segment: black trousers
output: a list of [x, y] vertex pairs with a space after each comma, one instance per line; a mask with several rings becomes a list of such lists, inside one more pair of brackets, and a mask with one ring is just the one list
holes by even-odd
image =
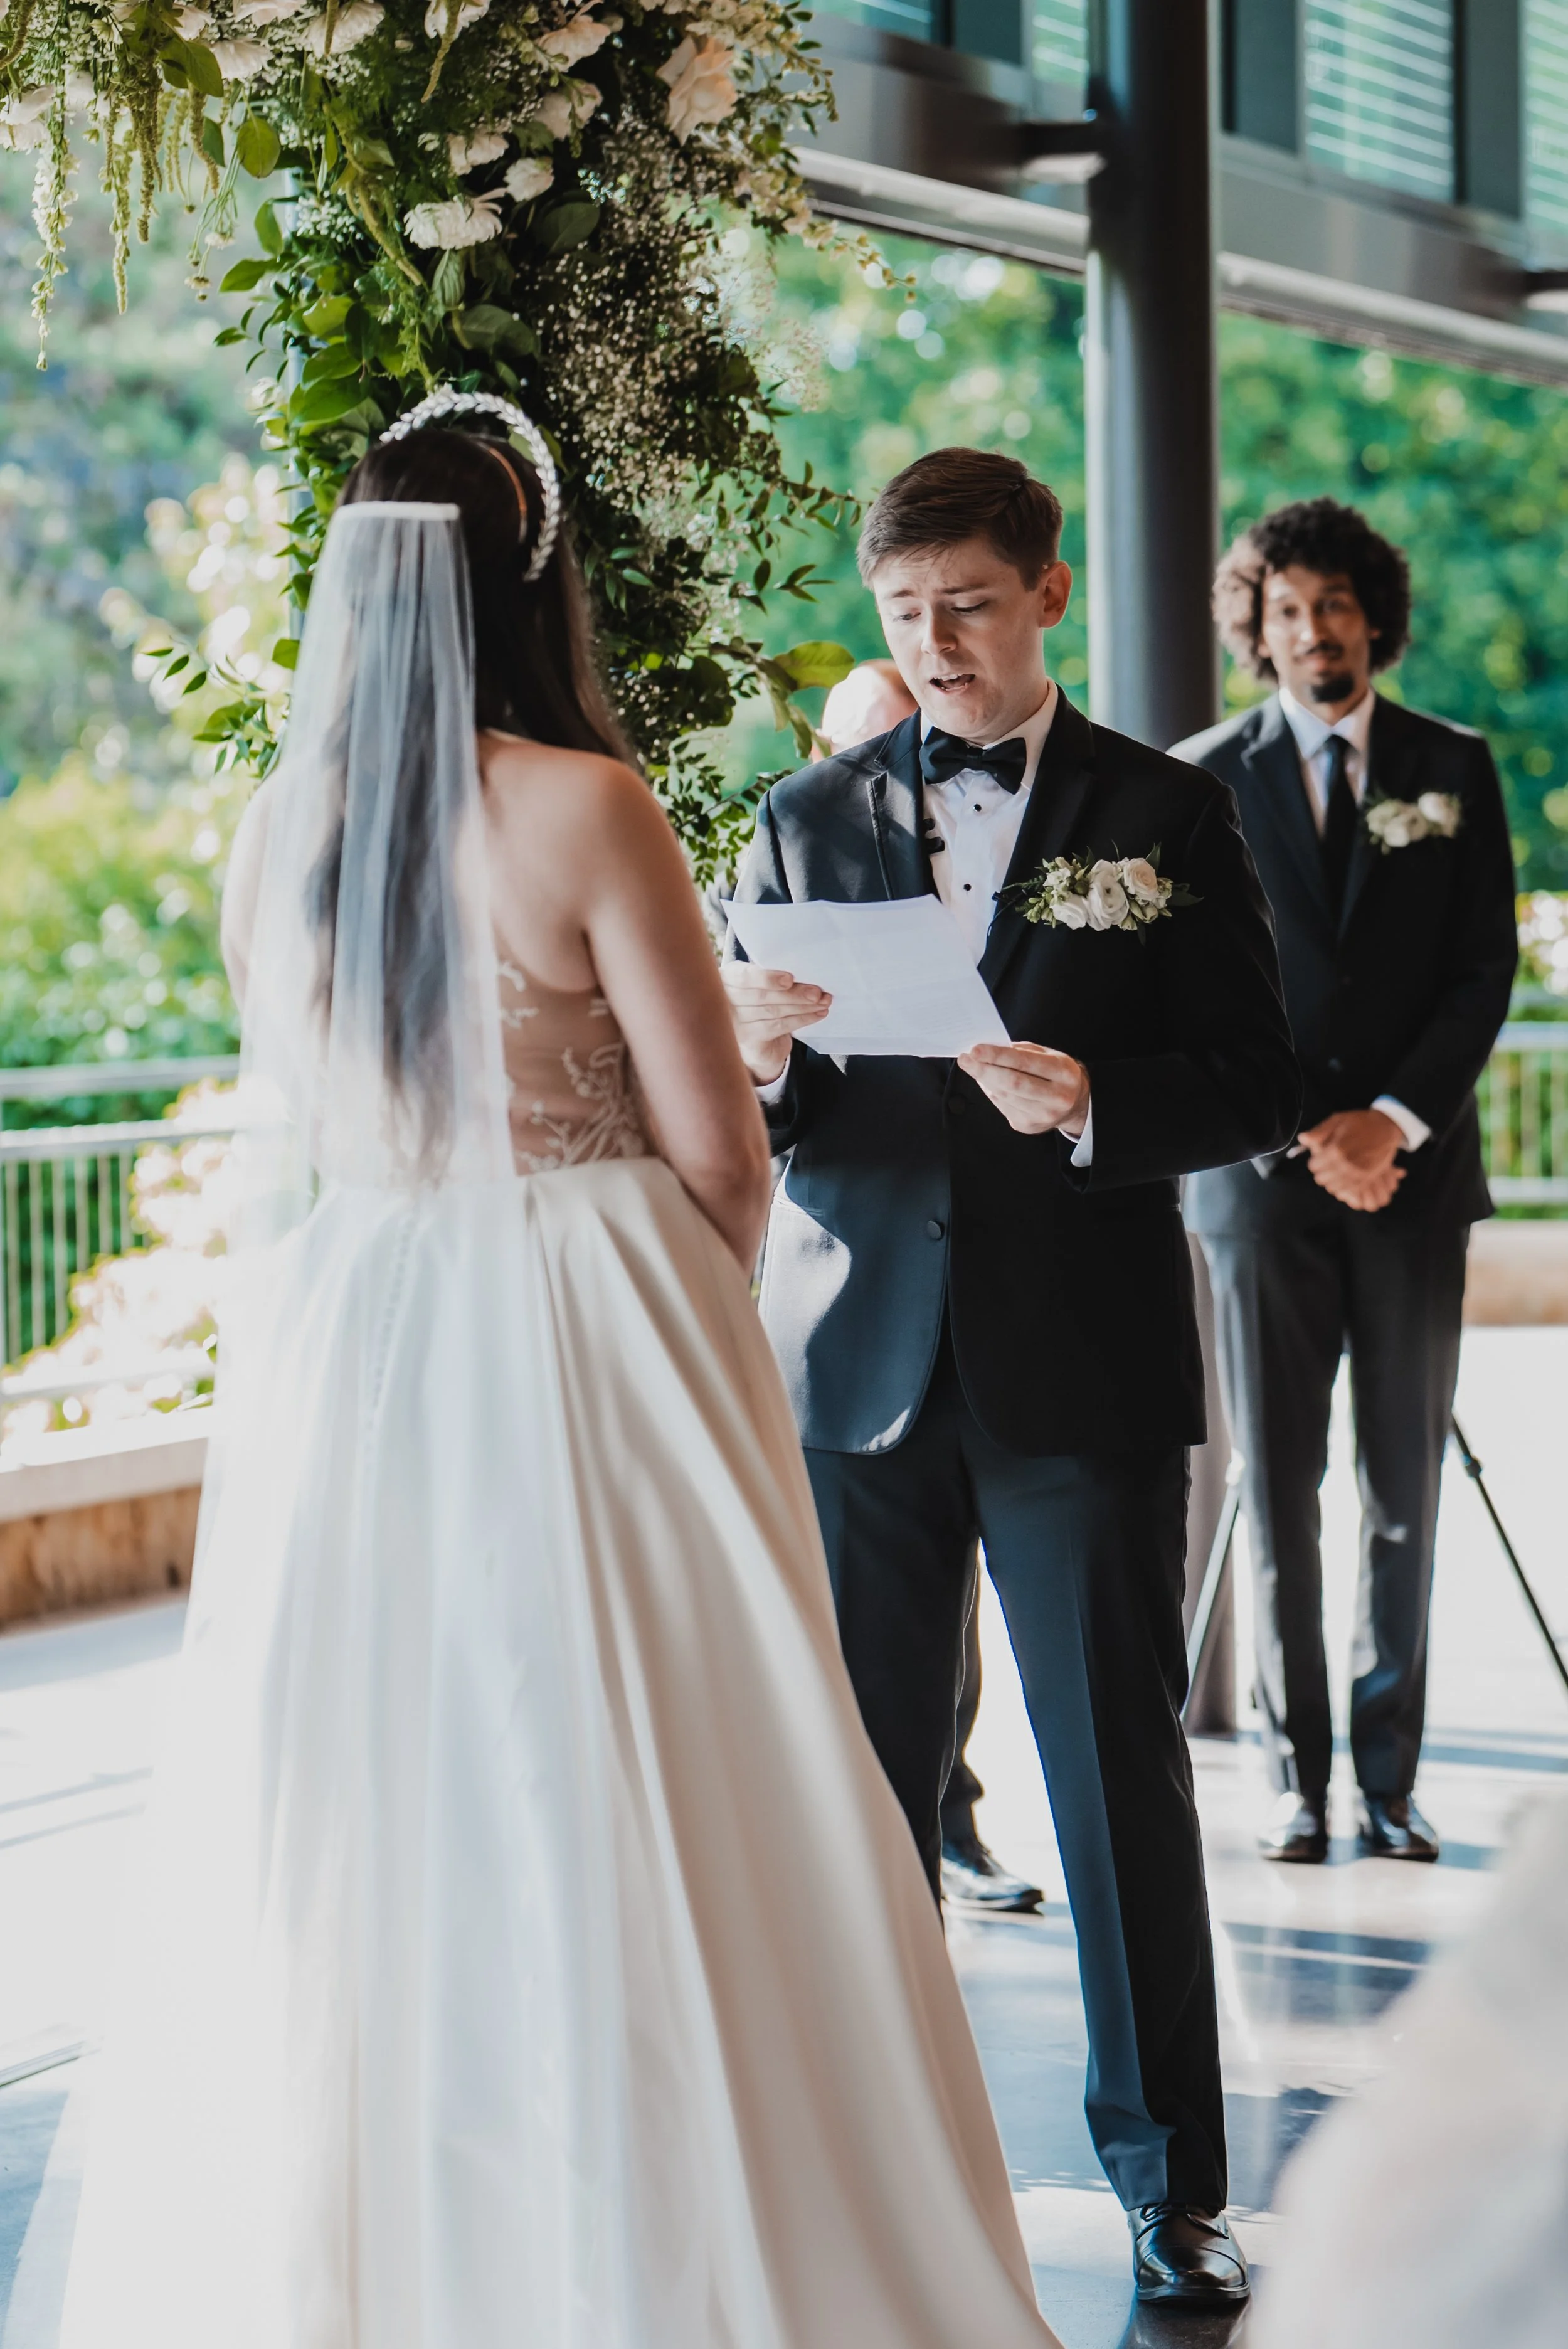
[[1198, 1821], [1180, 1710], [1187, 1682], [1181, 1619], [1187, 1460], [1180, 1447], [1030, 1459], [1008, 1452], [984, 1433], [969, 1409], [945, 1332], [929, 1392], [909, 1435], [880, 1455], [807, 1451], [848, 1663], [871, 1738], [906, 1813], [934, 1889], [939, 1885], [941, 1797], [954, 1753], [955, 1708], [978, 1537], [1004, 1609], [1047, 1781], [1076, 1926], [1089, 2042], [1086, 2113], [1100, 2161], [1128, 2208], [1174, 2198], [1217, 2209], [1227, 2195], [1212, 1956]]
[[1357, 1784], [1377, 1796], [1408, 1794], [1415, 1783], [1424, 1726], [1428, 1624], [1441, 1464], [1458, 1371], [1468, 1227], [1392, 1222], [1346, 1208], [1320, 1193], [1264, 1233], [1203, 1238], [1214, 1293], [1219, 1363], [1231, 1429], [1246, 1462], [1243, 1486], [1256, 1590], [1257, 1692], [1272, 1765], [1280, 1788], [1325, 1795], [1332, 1771], [1333, 1725], [1323, 1632], [1319, 1490], [1326, 1464], [1332, 1392], [1342, 1351], [1348, 1346], [1362, 1521], [1349, 1730]]
[[943, 1841], [964, 1843], [975, 1836], [975, 1806], [984, 1795], [985, 1787], [968, 1761], [966, 1748], [977, 1718], [982, 1690], [982, 1668], [978, 1633], [979, 1603], [977, 1558], [974, 1592], [965, 1628], [955, 1717], [954, 1757], [941, 1799], [940, 1816]]

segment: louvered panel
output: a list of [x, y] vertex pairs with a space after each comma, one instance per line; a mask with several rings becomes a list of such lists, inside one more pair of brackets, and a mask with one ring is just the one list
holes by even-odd
[[934, 38], [934, 10], [930, 0], [812, 0], [814, 13], [832, 16], [923, 40]]
[[1032, 64], [1037, 78], [1081, 86], [1087, 78], [1088, 37], [1088, 0], [1034, 0]]
[[1525, 17], [1526, 181], [1527, 216], [1531, 228], [1559, 250], [1568, 243], [1568, 0], [1527, 0]]
[[1310, 157], [1337, 172], [1430, 199], [1451, 201], [1454, 192], [1453, 0], [1305, 0], [1305, 140]]

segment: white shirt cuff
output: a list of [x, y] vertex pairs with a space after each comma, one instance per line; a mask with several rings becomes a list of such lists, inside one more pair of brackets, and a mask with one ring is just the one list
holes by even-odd
[[1396, 1098], [1388, 1095], [1376, 1097], [1371, 1106], [1391, 1119], [1399, 1128], [1404, 1137], [1403, 1146], [1410, 1153], [1419, 1149], [1429, 1137], [1431, 1130], [1426, 1123]]
[[1072, 1153], [1069, 1164], [1076, 1168], [1084, 1168], [1092, 1165], [1093, 1152], [1092, 1102], [1088, 1109], [1082, 1135], [1078, 1138]]
[[786, 1067], [777, 1078], [765, 1084], [755, 1084], [755, 1091], [758, 1102], [764, 1108], [777, 1105], [783, 1098], [789, 1072], [788, 1061]]

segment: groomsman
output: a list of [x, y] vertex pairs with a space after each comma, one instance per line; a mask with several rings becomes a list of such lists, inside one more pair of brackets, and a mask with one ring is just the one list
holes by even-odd
[[[967, 1745], [977, 1718], [982, 1687], [982, 1666], [978, 1637], [979, 1569], [976, 1557], [975, 1586], [965, 1630], [954, 1758], [941, 1803], [941, 1880], [944, 1903], [984, 1913], [1030, 1913], [1044, 1905], [1043, 1890], [1006, 1870], [980, 1837], [974, 1812], [985, 1789], [967, 1759]], [[877, 658], [860, 663], [827, 694], [819, 731], [836, 754], [885, 735], [918, 709], [892, 660]]]
[[1221, 563], [1213, 598], [1221, 636], [1238, 662], [1277, 690], [1245, 714], [1175, 747], [1177, 753], [1230, 783], [1276, 921], [1285, 998], [1306, 1086], [1303, 1129], [1293, 1150], [1193, 1176], [1185, 1210], [1210, 1258], [1226, 1412], [1246, 1464], [1243, 1489], [1256, 1588], [1257, 1693], [1278, 1797], [1260, 1846], [1271, 1859], [1312, 1863], [1326, 1858], [1333, 1731], [1322, 1622], [1319, 1488], [1326, 1467], [1331, 1395], [1342, 1351], [1348, 1348], [1363, 1516], [1349, 1725], [1364, 1853], [1434, 1861], [1439, 1839], [1413, 1800], [1424, 1723], [1428, 1619], [1440, 1470], [1457, 1373], [1469, 1226], [1490, 1213], [1473, 1088], [1507, 1011], [1517, 954], [1511, 848], [1497, 772], [1481, 737], [1377, 694], [1371, 678], [1397, 664], [1408, 642], [1411, 602], [1406, 557], [1352, 510], [1325, 498], [1276, 510], [1241, 536]]
[[1140, 2296], [1221, 2306], [1246, 2297], [1245, 2262], [1222, 2216], [1227, 2184], [1212, 1961], [1196, 1807], [1179, 1714], [1186, 1682], [1181, 1619], [1188, 1444], [1202, 1438], [1202, 1380], [1178, 1176], [1282, 1145], [1295, 1131], [1300, 1096], [1266, 907], [1223, 785], [1083, 719], [1046, 673], [1042, 636], [1066, 612], [1072, 577], [1058, 557], [1059, 502], [1013, 458], [948, 448], [907, 467], [875, 500], [860, 541], [859, 562], [918, 716], [771, 789], [736, 890], [738, 901], [942, 899], [1014, 1040], [947, 1059], [834, 1057], [809, 1046], [825, 997], [786, 971], [727, 966], [738, 1034], [787, 1169], [772, 1208], [759, 1300], [805, 1443], [848, 1664], [869, 1732], [938, 1889], [941, 1796], [954, 1751], [954, 1698], [978, 1537], [1005, 1609], [1049, 1791], [1077, 1930], [1089, 2038], [1088, 2125], [1130, 2220]]

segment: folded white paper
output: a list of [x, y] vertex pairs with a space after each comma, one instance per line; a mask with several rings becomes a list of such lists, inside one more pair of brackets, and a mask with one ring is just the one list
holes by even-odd
[[954, 1058], [976, 1043], [1009, 1041], [999, 1014], [966, 949], [958, 925], [936, 895], [847, 905], [819, 901], [769, 905], [735, 904], [728, 910], [733, 933], [750, 962], [826, 989], [834, 999], [827, 1018], [800, 1031], [803, 1043], [839, 1059], [855, 1055]]

